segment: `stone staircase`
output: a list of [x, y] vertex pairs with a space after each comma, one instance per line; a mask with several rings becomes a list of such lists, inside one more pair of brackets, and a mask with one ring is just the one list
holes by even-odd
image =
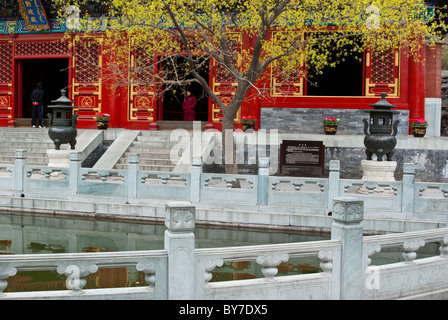
[[31, 127], [27, 128], [20, 127], [16, 128], [8, 128], [4, 127], [0, 129], [0, 164], [14, 164], [14, 152], [18, 149], [23, 149], [27, 150], [27, 164], [39, 166], [47, 166], [48, 162], [47, 149], [54, 149], [54, 144], [48, 135], [48, 129], [32, 128]]
[[[115, 150], [109, 154], [106, 152], [103, 156], [109, 159], [104, 161], [106, 167], [99, 166], [97, 169], [105, 169], [110, 164], [109, 168], [120, 169], [127, 169], [129, 153], [135, 153], [140, 155], [140, 169], [145, 171], [178, 172], [185, 172], [189, 171], [190, 165], [178, 165], [171, 160], [171, 153], [174, 148], [181, 149], [185, 149], [190, 142], [190, 138], [185, 140], [185, 145], [181, 145], [180, 140], [170, 141], [172, 130], [165, 129], [163, 130], [153, 131], [145, 130], [134, 133], [135, 137], [129, 134], [130, 138], [127, 144], [123, 144], [121, 139], [113, 142]], [[27, 127], [17, 127], [13, 128], [5, 127], [0, 127], [0, 165], [9, 164], [13, 164], [15, 150], [19, 149], [23, 149], [27, 150], [27, 164], [38, 166], [47, 166], [49, 162], [47, 154], [47, 149], [54, 149], [54, 144], [48, 135], [48, 128], [44, 129]], [[70, 149], [69, 144], [62, 144], [61, 149]], [[83, 130], [78, 130], [78, 140]], [[193, 132], [189, 130], [190, 136]], [[180, 157], [181, 153], [176, 156]]]
[[[195, 122], [191, 121], [171, 121], [157, 120], [158, 130], [167, 130], [184, 129], [189, 131], [193, 130]], [[203, 122], [198, 122], [196, 123], [200, 123], [201, 129], [203, 132], [205, 129], [205, 125], [206, 127], [207, 122], [201, 121]]]
[[135, 153], [140, 155], [140, 169], [146, 171], [160, 171], [171, 172], [175, 170], [176, 164], [171, 161], [170, 154], [173, 147], [179, 147], [179, 141], [170, 141], [170, 136], [172, 131], [166, 131], [141, 131], [140, 135], [135, 140], [115, 165], [114, 169], [126, 169], [128, 164], [128, 157], [130, 153]]

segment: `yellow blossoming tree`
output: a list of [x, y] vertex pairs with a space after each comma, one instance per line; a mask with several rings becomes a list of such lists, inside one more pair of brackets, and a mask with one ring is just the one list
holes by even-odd
[[[117, 0], [101, 1], [103, 10], [99, 13], [88, 12], [95, 0], [54, 0], [60, 5], [62, 18], [67, 18], [67, 5], [75, 5], [80, 11], [79, 19], [75, 20], [76, 28], [85, 35], [101, 26], [104, 46], [114, 55], [108, 71], [122, 81], [143, 81], [132, 75], [145, 73], [150, 76], [144, 78], [153, 85], [163, 85], [165, 90], [176, 84], [199, 82], [209, 97], [219, 106], [223, 116], [222, 121], [223, 131], [234, 128], [234, 119], [249, 91], [261, 95], [273, 88], [262, 88], [259, 79], [271, 68], [285, 77], [296, 75], [305, 60], [307, 67], [319, 71], [325, 67], [334, 65], [352, 52], [361, 52], [367, 48], [382, 50], [401, 48], [414, 59], [420, 59], [420, 53], [423, 45], [433, 45], [445, 28], [443, 20], [428, 18], [424, 0], [213, 0]], [[234, 80], [236, 89], [230, 102], [224, 100], [209, 86], [209, 81], [202, 76], [200, 70], [211, 59]], [[252, 42], [250, 49], [236, 49], [234, 35], [236, 30], [249, 36]], [[139, 50], [146, 58], [144, 62], [130, 67], [126, 59], [129, 55], [129, 50]], [[177, 76], [183, 73], [176, 68], [185, 68], [191, 76], [187, 79]], [[170, 62], [172, 66], [169, 73], [166, 68], [157, 68], [158, 64]], [[103, 17], [98, 27], [93, 24], [92, 15]], [[330, 53], [337, 51], [336, 59], [330, 59]], [[236, 166], [230, 166], [228, 172], [235, 172]]]

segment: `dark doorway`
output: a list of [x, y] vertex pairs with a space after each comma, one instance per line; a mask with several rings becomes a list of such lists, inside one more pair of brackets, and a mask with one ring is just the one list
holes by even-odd
[[32, 91], [35, 87], [37, 82], [42, 82], [45, 95], [44, 98], [44, 118], [47, 118], [47, 113], [51, 112], [51, 109], [47, 106], [52, 104], [51, 101], [58, 99], [61, 95], [61, 89], [68, 89], [69, 74], [68, 70], [69, 60], [65, 58], [58, 58], [56, 59], [28, 59], [22, 60], [23, 71], [22, 80], [23, 78], [22, 89], [22, 118], [32, 118], [32, 106], [30, 97]]
[[[186, 91], [188, 90], [197, 98], [196, 115], [196, 121], [208, 121], [208, 116], [209, 98], [202, 86], [202, 85], [196, 82], [192, 82], [191, 84], [185, 85], [174, 85], [163, 93], [163, 120], [171, 120], [182, 121], [184, 118], [182, 106]], [[186, 65], [186, 59], [179, 57], [174, 60], [174, 64], [176, 68], [176, 72], [175, 73], [173, 64], [169, 63], [164, 63], [164, 71], [168, 79], [174, 80], [175, 79], [184, 80], [195, 79], [187, 70]], [[201, 76], [208, 81], [209, 77], [209, 68], [208, 59], [204, 58], [198, 58], [201, 66], [198, 70]]]
[[[363, 54], [352, 50], [351, 46], [348, 45], [342, 48], [338, 48], [337, 46], [329, 46], [329, 62], [337, 62], [336, 66], [327, 66], [323, 68], [322, 73], [317, 72], [311, 68], [308, 69], [308, 78], [306, 95], [311, 96], [363, 96]], [[347, 55], [342, 58], [337, 55], [342, 52], [347, 52]]]

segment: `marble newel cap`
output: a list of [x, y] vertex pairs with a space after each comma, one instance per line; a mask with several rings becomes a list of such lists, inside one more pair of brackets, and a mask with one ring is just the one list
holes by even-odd
[[190, 202], [182, 201], [171, 201], [166, 203], [165, 215], [165, 226], [171, 231], [176, 232], [180, 232], [193, 231], [195, 227], [195, 207]]
[[359, 223], [363, 220], [364, 202], [354, 197], [340, 197], [333, 199], [333, 209], [332, 216], [335, 221], [346, 224]]

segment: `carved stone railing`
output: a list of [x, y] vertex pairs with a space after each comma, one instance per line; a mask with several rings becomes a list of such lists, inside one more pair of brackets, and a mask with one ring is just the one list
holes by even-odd
[[[448, 228], [402, 233], [363, 237], [362, 223], [364, 215], [363, 201], [352, 197], [334, 198], [331, 234], [331, 240], [251, 246], [196, 249], [194, 232], [195, 224], [195, 207], [189, 202], [172, 201], [167, 203], [165, 209], [165, 250], [122, 252], [0, 255], [0, 299], [190, 299], [339, 299], [386, 299], [407, 298], [420, 295], [432, 297], [436, 294], [442, 297], [448, 297]], [[66, 277], [67, 290], [31, 292], [8, 292], [8, 280], [20, 271], [34, 271], [53, 270]], [[85, 289], [86, 277], [104, 268], [117, 268], [130, 267], [143, 273], [148, 286], [94, 289]], [[215, 271], [224, 265], [245, 262], [255, 264], [259, 277], [253, 279], [211, 282]], [[304, 274], [284, 272], [279, 276], [279, 270], [292, 259], [311, 258], [318, 259], [320, 268], [314, 273]], [[387, 247], [401, 247], [404, 261], [376, 266], [371, 263], [373, 255]], [[418, 250], [430, 243], [437, 243], [440, 247], [440, 254], [418, 259]]]
[[26, 150], [16, 150], [14, 166], [6, 166], [0, 169], [0, 194], [36, 198], [82, 200], [100, 199], [106, 203], [116, 199], [118, 203], [141, 203], [150, 200], [171, 200], [190, 201], [194, 203], [219, 203], [230, 208], [235, 204], [241, 209], [251, 210], [257, 206], [294, 208], [295, 212], [318, 214], [331, 212], [333, 198], [344, 196], [355, 196], [364, 201], [364, 209], [370, 211], [382, 210], [374, 214], [386, 217], [409, 218], [420, 218], [446, 222], [446, 209], [448, 205], [448, 184], [442, 183], [414, 182], [414, 163], [405, 163], [403, 167], [403, 181], [380, 182], [351, 179], [340, 179], [340, 162], [333, 159], [329, 163], [329, 178], [309, 178], [301, 177], [269, 176], [269, 158], [260, 158], [258, 174], [254, 175], [203, 173], [201, 158], [192, 158], [191, 173], [153, 172], [140, 170], [140, 159], [138, 154], [129, 154], [128, 170], [98, 170], [87, 168], [81, 168], [81, 158], [78, 152], [70, 152], [70, 168], [35, 167], [26, 164]]
[[[305, 283], [313, 282], [313, 291], [320, 292], [320, 296], [316, 294], [313, 298], [320, 299], [339, 299], [339, 269], [341, 253], [341, 246], [339, 241], [330, 241], [325, 241], [255, 246], [232, 247], [217, 249], [196, 249], [196, 298], [201, 299], [225, 299], [229, 297], [233, 299], [285, 299], [281, 292], [291, 291], [287, 299], [306, 299], [310, 293]], [[264, 279], [243, 280], [226, 282], [210, 282], [214, 270], [224, 264], [239, 261], [247, 261], [260, 265]], [[321, 260], [320, 266], [322, 271], [314, 274], [292, 275], [276, 277], [279, 265], [289, 261], [294, 258], [305, 257], [314, 256]], [[305, 285], [301, 291], [300, 287], [301, 284]], [[290, 289], [295, 287], [295, 291]]]
[[[448, 228], [430, 230], [373, 236], [368, 236], [363, 238], [363, 266], [366, 270], [365, 277], [364, 299], [393, 299], [400, 298], [404, 296], [417, 295], [440, 290], [446, 290], [448, 287], [448, 279], [446, 275], [448, 271]], [[386, 248], [394, 248], [398, 251], [401, 251], [403, 259], [399, 262], [377, 266], [372, 264], [372, 258]], [[417, 252], [430, 244], [436, 244], [438, 248], [439, 253], [419, 259]]]
[[[257, 198], [258, 188], [256, 175], [235, 175], [223, 174], [201, 173], [200, 192], [200, 201], [219, 201], [239, 203], [254, 205], [257, 203]], [[239, 182], [240, 187], [238, 188], [232, 187]]]
[[[166, 299], [166, 277], [167, 255], [164, 250], [154, 251], [116, 252], [84, 253], [40, 254], [9, 255], [0, 257], [0, 299], [14, 299], [31, 298], [35, 299], [52, 297], [73, 299], [76, 295], [80, 298], [102, 299], [106, 296], [118, 299], [131, 297], [149, 299]], [[15, 275], [19, 271], [37, 271], [39, 270], [54, 270], [67, 277], [66, 284], [68, 291], [21, 293], [3, 292], [7, 286], [8, 278]], [[105, 289], [83, 289], [86, 282], [85, 277], [103, 268], [119, 268], [122, 267], [133, 267], [147, 275], [148, 286], [144, 287]], [[148, 277], [155, 274], [154, 279]]]

